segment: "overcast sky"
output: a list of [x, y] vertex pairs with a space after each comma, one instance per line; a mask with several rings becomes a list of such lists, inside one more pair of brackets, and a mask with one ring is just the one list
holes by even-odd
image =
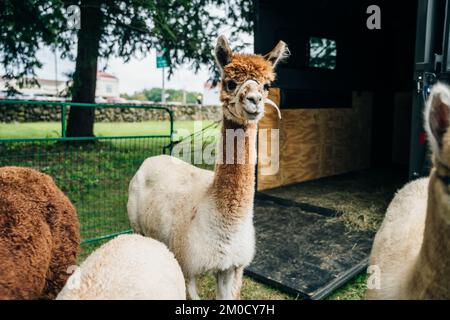
[[[148, 56], [142, 59], [132, 58], [127, 64], [121, 58], [112, 58], [108, 61], [106, 71], [116, 76], [119, 80], [119, 87], [120, 93], [133, 93], [146, 88], [157, 87], [161, 87], [162, 79], [162, 69], [156, 69], [156, 53], [151, 51]], [[195, 91], [202, 92], [204, 82], [208, 79], [210, 75], [205, 65], [197, 74], [186, 66], [176, 70], [170, 80], [166, 79], [166, 88], [185, 89], [188, 91]], [[49, 49], [45, 48], [39, 51], [38, 56], [43, 64], [41, 69], [36, 71], [39, 78], [51, 79], [55, 79], [55, 54]], [[58, 80], [66, 79], [68, 78], [63, 74], [73, 72], [75, 65], [73, 61], [57, 59]], [[251, 36], [244, 34], [242, 36], [248, 44], [253, 42]], [[107, 61], [100, 61], [99, 68], [103, 68]], [[252, 52], [254, 46], [250, 46], [244, 51]], [[228, 28], [225, 28], [221, 33], [228, 34]]]

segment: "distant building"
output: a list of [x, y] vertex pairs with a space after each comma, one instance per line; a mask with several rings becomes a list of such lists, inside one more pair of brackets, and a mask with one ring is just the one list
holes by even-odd
[[[17, 85], [17, 81], [13, 80], [11, 82], [11, 86], [21, 93], [14, 98], [22, 98], [33, 99], [41, 97], [43, 98], [48, 97], [57, 97], [61, 95], [65, 90], [67, 86], [66, 81], [58, 81], [46, 79], [36, 79], [39, 85], [35, 85], [27, 84], [21, 88]], [[0, 77], [0, 96], [5, 97], [7, 89], [6, 84], [6, 80], [2, 77]]]
[[[39, 85], [34, 85], [28, 84], [21, 88], [16, 83], [16, 81], [11, 81], [12, 86], [20, 93], [11, 98], [15, 98], [37, 100], [64, 100], [63, 96], [67, 94], [68, 87], [71, 83], [71, 81], [43, 79], [37, 78], [36, 80]], [[96, 98], [96, 102], [119, 102], [120, 98], [119, 89], [119, 79], [113, 75], [102, 71], [97, 71]], [[6, 93], [7, 89], [6, 84], [6, 80], [0, 77], [0, 98], [6, 98]]]
[[117, 99], [120, 95], [119, 90], [119, 79], [113, 75], [102, 71], [98, 71], [97, 74], [96, 97], [97, 98], [101, 98], [110, 101]]
[[212, 80], [208, 80], [204, 85], [203, 94], [203, 99], [202, 104], [205, 105], [219, 105], [220, 103], [220, 98], [219, 100], [221, 87], [221, 81], [217, 82], [215, 86]]

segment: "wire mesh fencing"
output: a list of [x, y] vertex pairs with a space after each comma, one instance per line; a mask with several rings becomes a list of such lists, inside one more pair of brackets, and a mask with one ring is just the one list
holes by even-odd
[[[161, 120], [154, 124], [159, 128], [157, 134], [133, 135], [122, 136], [118, 135], [66, 138], [64, 130], [55, 135], [50, 129], [50, 137], [31, 137], [34, 133], [27, 137], [27, 127], [20, 124], [10, 123], [9, 128], [14, 128], [17, 124], [16, 134], [21, 138], [13, 138], [10, 132], [5, 132], [5, 126], [0, 126], [4, 130], [0, 134], [0, 166], [22, 166], [31, 167], [52, 176], [58, 186], [69, 198], [76, 207], [80, 223], [82, 243], [86, 246], [90, 243], [130, 231], [126, 208], [129, 182], [143, 161], [148, 157], [170, 152], [173, 134], [173, 118], [170, 110], [165, 108], [152, 106], [142, 106], [88, 105], [84, 104], [83, 107], [101, 108], [140, 108], [168, 114], [158, 116]], [[52, 125], [65, 130], [66, 112], [62, 111], [61, 104], [55, 102], [51, 106], [61, 108], [61, 123], [38, 123], [37, 129]], [[0, 113], [7, 109], [11, 114], [11, 109], [18, 106], [19, 102], [0, 101]], [[20, 106], [29, 105], [45, 108], [49, 103], [20, 101]], [[113, 131], [115, 125], [111, 124]], [[69, 105], [64, 103], [64, 108]]]

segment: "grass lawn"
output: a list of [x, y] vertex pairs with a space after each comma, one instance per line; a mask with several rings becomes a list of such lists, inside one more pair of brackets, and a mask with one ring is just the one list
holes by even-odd
[[[145, 138], [141, 139], [105, 140], [87, 146], [71, 146], [66, 144], [51, 142], [11, 143], [0, 144], [0, 166], [8, 165], [27, 166], [33, 167], [54, 177], [57, 184], [68, 196], [76, 207], [80, 221], [82, 240], [91, 239], [107, 234], [119, 232], [129, 229], [128, 219], [126, 214], [127, 190], [129, 182], [144, 159], [150, 156], [161, 154], [163, 146], [169, 142], [168, 138]], [[169, 122], [150, 121], [139, 123], [96, 123], [95, 134], [100, 137], [112, 136], [163, 135], [169, 133]], [[60, 123], [0, 123], [0, 138], [40, 138], [60, 136]], [[242, 292], [242, 299], [292, 299], [296, 298], [245, 277]], [[365, 289], [365, 275], [360, 275], [330, 297], [332, 299], [360, 299]], [[210, 275], [204, 275], [198, 282], [202, 298], [214, 298], [214, 278]], [[175, 129], [184, 136], [194, 131], [194, 121], [177, 121], [174, 125]], [[80, 262], [104, 241], [99, 241], [82, 245]], [[212, 122], [203, 121], [203, 128]]]
[[[125, 123], [96, 123], [94, 127], [94, 132], [96, 136], [125, 136], [148, 135], [160, 135], [169, 134], [170, 126], [168, 121], [145, 121], [147, 122]], [[36, 138], [61, 137], [61, 124], [58, 122], [34, 122], [32, 123], [0, 123], [0, 138]], [[188, 133], [194, 133], [194, 121], [174, 121], [174, 129], [179, 135], [184, 136]], [[204, 127], [212, 123], [212, 121], [202, 121]]]

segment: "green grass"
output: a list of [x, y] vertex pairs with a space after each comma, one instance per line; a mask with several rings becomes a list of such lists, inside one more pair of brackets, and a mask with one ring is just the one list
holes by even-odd
[[[81, 235], [84, 240], [129, 229], [126, 207], [129, 181], [145, 158], [162, 153], [162, 147], [170, 141], [166, 139], [146, 139], [135, 139], [102, 141], [95, 144], [80, 146], [71, 146], [66, 144], [52, 142], [0, 144], [0, 166], [7, 165], [26, 166], [33, 167], [54, 177], [57, 184], [68, 196], [76, 207], [82, 228]], [[155, 135], [167, 134], [169, 127], [169, 122], [150, 121], [139, 123], [99, 123], [95, 125], [96, 136], [112, 136]], [[0, 138], [26, 138], [59, 137], [60, 123], [42, 123], [0, 124]], [[242, 299], [296, 299], [295, 296], [288, 295], [270, 287], [259, 283], [245, 276], [242, 291]], [[331, 299], [360, 299], [365, 289], [365, 276], [358, 276], [344, 287], [333, 294]], [[205, 275], [198, 280], [201, 298], [214, 299], [215, 281], [211, 275]], [[88, 254], [107, 240], [83, 244], [79, 262], [83, 261]], [[180, 121], [175, 123], [175, 128], [182, 132], [193, 132], [194, 121]], [[204, 122], [204, 126], [208, 125], [212, 122]]]
[[[160, 135], [169, 134], [170, 124], [168, 121], [145, 121], [147, 122], [119, 123], [96, 123], [94, 127], [94, 132], [96, 136], [124, 136], [147, 135]], [[0, 123], [0, 138], [40, 138], [61, 137], [61, 124], [58, 122], [34, 122], [32, 123]], [[190, 133], [194, 133], [194, 121], [174, 121], [174, 128], [180, 135], [184, 136], [183, 132]], [[203, 121], [204, 128], [213, 121]]]
[[[241, 299], [246, 300], [291, 300], [296, 298], [296, 297], [283, 293], [275, 289], [260, 283], [244, 275], [243, 283], [241, 291]], [[208, 299], [210, 300], [215, 299], [215, 277], [211, 274], [207, 274], [203, 275], [197, 279], [197, 284], [199, 292], [201, 299]]]
[[326, 299], [329, 300], [362, 300], [366, 289], [367, 277], [368, 279], [367, 273], [363, 272], [355, 277], [341, 288], [337, 290]]

